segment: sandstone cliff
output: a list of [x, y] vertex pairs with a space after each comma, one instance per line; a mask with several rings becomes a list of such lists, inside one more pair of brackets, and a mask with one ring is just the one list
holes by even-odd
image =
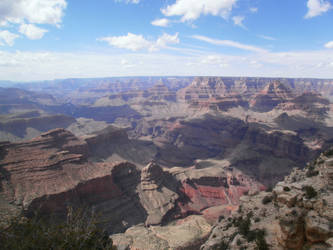
[[224, 249], [326, 249], [331, 249], [333, 246], [333, 209], [332, 205], [333, 199], [332, 187], [333, 157], [333, 149], [321, 154], [317, 160], [310, 164], [303, 170], [296, 169], [281, 182], [276, 185], [272, 192], [262, 192], [254, 196], [249, 195], [241, 197], [241, 201], [239, 209], [233, 213], [231, 217], [221, 219], [214, 227], [208, 241], [201, 248], [202, 250], [219, 248]]
[[[147, 226], [165, 225], [175, 219], [180, 219], [192, 214], [203, 216], [203, 220], [210, 223], [214, 222], [221, 211], [227, 214], [237, 207], [239, 197], [245, 192], [252, 190], [257, 191], [264, 187], [239, 171], [226, 170], [222, 167], [214, 167], [202, 169], [193, 167], [188, 169], [178, 168], [164, 169], [152, 161], [141, 170], [131, 163], [125, 162], [112, 163], [97, 160], [114, 153], [111, 145], [122, 143], [126, 145], [131, 145], [124, 131], [110, 127], [97, 134], [82, 138], [77, 138], [71, 133], [63, 129], [52, 130], [32, 140], [18, 143], [3, 142], [0, 146], [0, 194], [1, 218], [13, 215], [21, 210], [28, 216], [37, 211], [43, 214], [54, 214], [60, 217], [65, 217], [67, 206], [82, 207], [88, 207], [101, 215], [101, 224], [111, 232], [122, 232], [132, 226], [143, 223]], [[111, 152], [106, 148], [111, 147]]]

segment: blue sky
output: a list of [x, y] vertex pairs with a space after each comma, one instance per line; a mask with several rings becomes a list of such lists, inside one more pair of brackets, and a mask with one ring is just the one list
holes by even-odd
[[0, 80], [25, 81], [75, 77], [135, 76], [144, 75], [209, 75], [232, 76], [302, 77], [333, 78], [333, 0], [327, 0], [105, 0], [91, 1], [85, 0], [0, 0]]

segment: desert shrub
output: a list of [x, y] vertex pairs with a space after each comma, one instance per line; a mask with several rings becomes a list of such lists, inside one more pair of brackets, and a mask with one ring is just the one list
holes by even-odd
[[242, 211], [242, 205], [239, 205], [238, 210], [239, 213], [243, 212]]
[[258, 250], [267, 250], [269, 249], [269, 245], [267, 243], [265, 239], [265, 231], [263, 230], [257, 230], [256, 233], [256, 240], [255, 238], [256, 248]]
[[258, 222], [260, 222], [260, 218], [258, 217], [257, 217], [253, 220], [257, 223]]
[[262, 204], [265, 204], [263, 205], [270, 203], [272, 201], [273, 197], [268, 195], [266, 196], [262, 199]]
[[253, 211], [250, 211], [249, 213], [248, 211], [247, 218], [252, 218], [254, 214], [253, 215]]
[[317, 176], [319, 173], [319, 171], [312, 169], [314, 168], [309, 168], [307, 172], [306, 171], [306, 176], [309, 177]]
[[308, 200], [309, 199], [313, 198], [317, 196], [317, 192], [315, 190], [312, 186], [304, 186], [303, 189], [304, 192], [305, 190], [305, 196]]
[[284, 186], [283, 189], [285, 192], [289, 192], [290, 190], [291, 189], [287, 186]]
[[6, 227], [0, 228], [0, 249], [15, 249], [19, 250], [24, 249], [50, 249], [54, 250], [73, 249], [78, 249], [85, 250], [92, 249], [101, 250], [108, 249], [112, 250], [116, 249], [113, 245], [113, 243], [106, 232], [98, 228], [96, 224], [96, 220], [95, 216], [89, 216], [87, 212], [83, 212], [83, 210], [74, 211], [70, 208], [69, 211], [67, 221], [62, 223], [55, 223], [49, 220], [36, 215], [32, 218], [18, 217], [11, 219]]
[[251, 223], [251, 222], [250, 218], [243, 219], [243, 217], [241, 217], [237, 218], [234, 222], [234, 227], [235, 225], [238, 229], [238, 232], [242, 235], [246, 237], [250, 229]]
[[219, 215], [218, 221], [220, 222], [226, 218], [224, 217], [226, 216], [222, 215], [220, 217]]
[[221, 242], [217, 248], [214, 249], [219, 250], [228, 250], [229, 248], [229, 244], [227, 242], [223, 241], [221, 241]]
[[324, 156], [330, 157], [328, 156], [333, 156], [333, 148], [330, 149], [324, 152]]

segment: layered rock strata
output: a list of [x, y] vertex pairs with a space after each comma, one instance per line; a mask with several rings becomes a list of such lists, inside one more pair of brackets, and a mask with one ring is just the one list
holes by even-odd
[[211, 249], [215, 249], [222, 246], [226, 249], [256, 249], [259, 247], [267, 247], [262, 249], [309, 249], [329, 249], [333, 248], [333, 195], [332, 190], [333, 148], [323, 154], [313, 163], [303, 170], [296, 169], [281, 182], [276, 185], [272, 192], [262, 192], [254, 196], [242, 196], [239, 209], [233, 213], [231, 217], [225, 218], [221, 218], [221, 221], [214, 226], [208, 241], [201, 248], [202, 250]]

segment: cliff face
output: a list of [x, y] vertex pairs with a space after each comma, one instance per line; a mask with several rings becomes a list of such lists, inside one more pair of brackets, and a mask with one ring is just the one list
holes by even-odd
[[88, 207], [101, 214], [103, 225], [111, 232], [121, 232], [130, 227], [142, 223], [149, 225], [160, 225], [193, 214], [204, 216], [205, 220], [212, 222], [217, 218], [217, 214], [222, 211], [228, 214], [237, 206], [239, 197], [245, 192], [252, 190], [259, 190], [264, 187], [240, 172], [231, 172], [219, 167], [204, 169], [191, 168], [187, 169], [180, 168], [164, 169], [155, 163], [150, 163], [140, 171], [135, 165], [127, 162], [112, 163], [94, 162], [89, 159], [99, 159], [94, 146], [100, 142], [104, 145], [117, 144], [122, 136], [123, 130], [108, 128], [103, 133], [81, 139], [63, 129], [52, 130], [30, 141], [18, 143], [1, 143], [0, 148], [0, 195], [1, 217], [12, 214], [14, 208], [21, 209], [28, 215], [32, 214], [37, 210], [44, 214], [55, 214], [61, 217], [65, 216], [67, 206], [82, 207]]
[[207, 237], [211, 229], [211, 225], [222, 214], [228, 215], [233, 211], [237, 209], [240, 196], [247, 192], [252, 193], [258, 192], [265, 187], [247, 176], [236, 170], [226, 169], [219, 167], [212, 167], [204, 169], [198, 169], [194, 167], [186, 169], [180, 168], [163, 169], [153, 161], [141, 170], [141, 182], [137, 189], [140, 201], [147, 214], [145, 225], [141, 224], [128, 229], [122, 234], [115, 234], [111, 236], [114, 242], [119, 249], [164, 249], [168, 248], [177, 249], [197, 249]]
[[87, 160], [90, 154], [88, 145], [85, 141], [62, 129], [56, 129], [44, 134], [39, 137], [27, 142], [2, 144], [0, 165], [1, 171], [1, 204], [4, 211], [8, 204], [14, 204], [29, 214], [39, 209], [42, 213], [54, 213], [65, 216], [67, 206], [87, 206], [103, 213], [102, 220], [107, 220], [107, 229], [112, 224], [114, 231], [120, 231], [129, 226], [144, 221], [145, 213], [138, 202], [134, 191], [140, 180], [140, 175], [135, 166], [129, 163], [94, 163]]
[[266, 112], [271, 110], [277, 106], [279, 104], [287, 101], [293, 98], [294, 96], [291, 90], [287, 87], [278, 81], [274, 81], [266, 85], [262, 91], [258, 94], [254, 96], [254, 97], [250, 102], [250, 106], [251, 108], [260, 112]]
[[240, 208], [236, 211], [228, 218], [223, 218], [214, 227], [208, 241], [200, 249], [214, 249], [223, 245], [229, 249], [237, 249], [261, 247], [267, 246], [271, 249], [331, 249], [333, 246], [333, 230], [332, 226], [333, 220], [333, 195], [332, 191], [333, 181], [332, 177], [333, 169], [333, 148], [321, 155], [317, 160], [310, 164], [303, 170], [296, 169], [281, 182], [276, 185], [272, 192], [262, 192], [257, 195], [241, 196]]

